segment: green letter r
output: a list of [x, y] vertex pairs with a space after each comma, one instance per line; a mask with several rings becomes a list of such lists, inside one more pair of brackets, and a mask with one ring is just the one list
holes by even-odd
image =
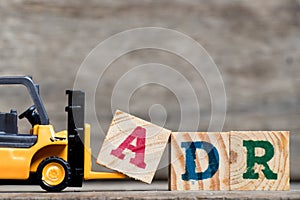
[[[246, 179], [257, 179], [259, 178], [259, 174], [254, 171], [254, 167], [255, 163], [259, 164], [264, 166], [264, 169], [262, 171], [267, 179], [277, 179], [277, 174], [272, 171], [269, 167], [267, 163], [267, 162], [273, 158], [274, 154], [274, 148], [272, 144], [270, 142], [266, 141], [255, 141], [249, 140], [247, 141], [243, 141], [243, 146], [246, 147], [247, 151], [247, 171], [243, 174], [243, 178]], [[263, 156], [259, 157], [255, 156], [255, 148], [262, 148], [265, 150], [265, 154]]]

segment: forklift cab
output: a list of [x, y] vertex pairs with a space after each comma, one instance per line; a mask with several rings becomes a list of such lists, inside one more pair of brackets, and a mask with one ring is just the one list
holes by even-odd
[[[17, 184], [21, 183], [32, 184], [39, 184], [44, 189], [48, 191], [59, 191], [70, 185], [71, 185], [71, 174], [72, 169], [69, 163], [71, 159], [68, 159], [68, 132], [65, 130], [59, 132], [55, 132], [53, 126], [49, 124], [49, 120], [39, 94], [39, 88], [29, 76], [11, 76], [9, 77], [0, 77], [0, 85], [22, 85], [26, 87], [29, 94], [30, 94], [32, 106], [31, 106], [19, 115], [16, 110], [12, 110], [6, 113], [2, 112], [0, 114], [0, 159], [5, 162], [0, 162], [0, 184], [10, 183]], [[18, 119], [26, 118], [32, 126], [30, 130], [27, 134], [20, 134], [18, 130]], [[23, 102], [27, 102], [25, 98]]]
[[[33, 146], [37, 141], [37, 136], [32, 134], [18, 134], [18, 115], [16, 110], [12, 109], [9, 113], [0, 112], [0, 147], [13, 148], [29, 148]], [[25, 76], [23, 77], [0, 77], [0, 85], [24, 85], [27, 89], [34, 103], [34, 105], [30, 107], [25, 111], [19, 115], [19, 119], [26, 118], [34, 128], [34, 125], [39, 124], [48, 125], [49, 121], [48, 117], [39, 95], [39, 89], [38, 85], [34, 84], [30, 77]]]
[[17, 114], [16, 110], [11, 110], [10, 113], [4, 113], [0, 112], [0, 147], [17, 148], [29, 148], [33, 146], [36, 142], [37, 141], [37, 137], [36, 135], [28, 134], [18, 134], [17, 118]]

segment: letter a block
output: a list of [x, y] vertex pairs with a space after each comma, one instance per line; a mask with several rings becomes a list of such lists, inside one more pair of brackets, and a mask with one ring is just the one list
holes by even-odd
[[230, 143], [231, 148], [230, 155], [230, 190], [289, 190], [290, 186], [289, 179], [290, 179], [289, 158], [289, 132], [284, 131], [280, 132], [262, 131], [242, 131], [237, 132], [231, 132]]
[[169, 138], [171, 131], [155, 125], [126, 113], [118, 110], [115, 114], [99, 154], [97, 161], [97, 163], [105, 166], [108, 168], [118, 171], [136, 179], [147, 183], [151, 183]]
[[229, 174], [229, 133], [225, 132], [222, 133], [216, 132], [209, 133], [205, 132], [177, 132], [171, 134], [171, 167], [170, 190], [229, 190], [229, 183], [230, 179]]

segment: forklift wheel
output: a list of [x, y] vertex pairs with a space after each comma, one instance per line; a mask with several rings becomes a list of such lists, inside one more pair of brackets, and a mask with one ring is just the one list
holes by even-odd
[[58, 157], [49, 157], [47, 158], [41, 162], [37, 170], [37, 175], [40, 186], [45, 190], [49, 192], [57, 192], [61, 191], [67, 187], [71, 179], [71, 169], [69, 164], [64, 160]]

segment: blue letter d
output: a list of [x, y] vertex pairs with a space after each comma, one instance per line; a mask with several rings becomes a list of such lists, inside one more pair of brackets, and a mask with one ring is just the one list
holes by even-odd
[[[183, 142], [181, 143], [181, 147], [186, 149], [186, 170], [185, 174], [182, 174], [182, 180], [186, 181], [193, 180], [202, 180], [210, 178], [216, 173], [219, 167], [219, 155], [217, 149], [210, 143], [203, 141], [199, 142]], [[205, 150], [208, 155], [208, 168], [203, 172], [196, 172], [196, 166], [195, 162], [196, 156], [196, 149], [201, 149]]]

